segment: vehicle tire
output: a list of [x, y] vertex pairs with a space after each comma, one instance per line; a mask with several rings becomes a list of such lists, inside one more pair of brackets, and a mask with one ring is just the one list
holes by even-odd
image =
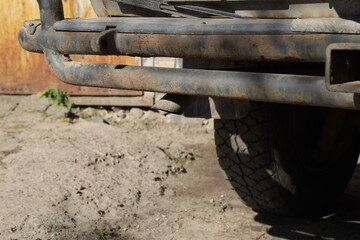
[[356, 166], [360, 147], [359, 134], [357, 128], [352, 123], [354, 116], [359, 112], [351, 111], [289, 105], [251, 102], [250, 111], [240, 119], [234, 120], [215, 120], [215, 139], [219, 161], [228, 181], [245, 203], [256, 211], [288, 216], [301, 216], [325, 214], [333, 210], [349, 181]]

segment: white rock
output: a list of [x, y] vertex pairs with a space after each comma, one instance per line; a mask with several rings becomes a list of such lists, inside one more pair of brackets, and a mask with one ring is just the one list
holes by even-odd
[[129, 113], [129, 116], [139, 119], [140, 118], [144, 115], [144, 111], [142, 109], [138, 108], [132, 108]]

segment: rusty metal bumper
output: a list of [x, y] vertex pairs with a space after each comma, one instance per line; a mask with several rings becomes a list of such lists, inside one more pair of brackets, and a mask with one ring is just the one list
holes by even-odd
[[324, 77], [290, 75], [278, 74], [234, 72], [228, 71], [212, 71], [189, 69], [175, 69], [153, 68], [72, 62], [67, 54], [79, 54], [153, 56], [261, 61], [325, 62], [327, 45], [334, 43], [344, 42], [360, 44], [360, 34], [308, 33], [293, 31], [290, 19], [277, 20], [243, 19], [234, 24], [233, 20], [197, 20], [193, 23], [183, 19], [150, 19], [146, 18], [86, 19], [64, 20], [61, 0], [38, 0], [41, 12], [41, 21], [27, 21], [19, 34], [19, 40], [24, 49], [35, 52], [44, 52], [50, 69], [64, 82], [77, 85], [150, 91], [189, 95], [210, 96], [285, 103], [354, 109], [360, 109], [360, 94], [354, 93], [330, 92], [326, 87]]
[[[63, 54], [127, 55], [134, 56], [222, 59], [254, 61], [318, 62], [325, 62], [327, 46], [334, 43], [352, 43], [360, 44], [360, 34], [349, 31], [339, 35], [339, 28], [329, 33], [320, 33], [310, 32], [299, 27], [293, 19], [201, 19], [197, 20], [177, 18], [139, 18], [135, 17], [129, 18], [123, 18], [73, 19], [68, 19], [55, 22], [53, 26], [43, 30], [40, 21], [29, 21], [25, 23], [19, 34], [19, 40], [24, 49], [35, 52], [41, 52], [45, 49], [50, 49]], [[360, 24], [356, 24], [359, 29], [354, 31], [360, 31]]]

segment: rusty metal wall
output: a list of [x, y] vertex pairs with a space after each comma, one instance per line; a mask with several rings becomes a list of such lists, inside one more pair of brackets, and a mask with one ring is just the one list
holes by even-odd
[[[35, 0], [3, 0], [0, 6], [0, 14], [1, 18], [0, 31], [1, 35], [0, 40], [0, 94], [32, 94], [41, 91], [47, 87], [57, 87], [68, 94], [75, 95], [101, 95], [112, 96], [116, 95], [127, 96], [142, 96], [143, 92], [106, 89], [73, 86], [61, 82], [53, 75], [50, 72], [42, 54], [30, 53], [22, 49], [18, 43], [17, 38], [18, 31], [25, 20], [34, 19], [39, 19], [39, 12], [37, 4]], [[63, 0], [66, 17], [94, 17], [96, 16], [91, 7], [90, 0]], [[135, 65], [135, 58], [118, 56], [73, 56], [74, 60], [81, 61], [120, 64]]]

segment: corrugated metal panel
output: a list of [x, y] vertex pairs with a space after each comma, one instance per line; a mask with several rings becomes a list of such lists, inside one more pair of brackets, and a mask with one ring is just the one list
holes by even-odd
[[[74, 86], [62, 83], [51, 74], [44, 60], [44, 56], [41, 54], [30, 53], [22, 50], [17, 40], [17, 34], [19, 29], [25, 20], [39, 18], [39, 12], [37, 4], [35, 0], [3, 0], [0, 6], [0, 14], [1, 18], [0, 31], [2, 35], [0, 38], [0, 93], [5, 94], [31, 94], [41, 91], [47, 87], [56, 87], [71, 95], [104, 95], [141, 96], [142, 92], [116, 90]], [[64, 0], [65, 13], [66, 17], [94, 17], [95, 15], [91, 7], [90, 0]], [[134, 65], [135, 62], [134, 58], [128, 57], [106, 56], [74, 56], [74, 59], [89, 62], [97, 62]]]

